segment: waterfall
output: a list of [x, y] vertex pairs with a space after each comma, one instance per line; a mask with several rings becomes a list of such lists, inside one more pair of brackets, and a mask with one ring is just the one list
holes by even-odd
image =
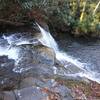
[[18, 34], [22, 34], [20, 33], [15, 33], [9, 36], [3, 35], [2, 37], [3, 41], [6, 41], [5, 45], [6, 43], [6, 45], [1, 46], [0, 44], [0, 56], [6, 55], [7, 56], [9, 57], [7, 58], [13, 59], [17, 62], [19, 58], [18, 57], [19, 53], [19, 49], [18, 46], [24, 44], [30, 44], [29, 40], [27, 39], [19, 38], [15, 35]]
[[3, 34], [2, 38], [0, 38], [3, 42], [3, 45], [0, 40], [0, 44], [1, 42], [0, 47], [0, 56], [6, 55], [7, 57], [8, 55], [8, 58], [16, 60], [18, 59], [18, 54], [19, 50], [15, 47], [11, 47], [11, 42], [12, 44], [11, 39], [12, 41], [12, 35], [9, 37], [8, 37], [4, 35]]
[[54, 51], [59, 51], [58, 46], [56, 42], [49, 32], [45, 31], [42, 27], [39, 26], [39, 24], [37, 24], [41, 32], [42, 36], [42, 38], [40, 38], [40, 41], [45, 45], [49, 47], [54, 49]]
[[70, 56], [63, 52], [59, 50], [58, 45], [54, 39], [49, 32], [45, 31], [39, 24], [37, 24], [41, 32], [42, 36], [40, 40], [42, 43], [43, 44], [51, 48], [53, 48], [54, 52], [55, 50], [57, 60], [58, 60], [64, 63], [64, 62], [68, 61], [66, 62], [70, 62], [78, 67], [79, 67], [84, 70], [83, 67], [84, 69], [85, 64], [78, 61], [79, 60], [74, 59]]
[[85, 77], [89, 79], [97, 82], [100, 83], [100, 80], [98, 78], [100, 75], [99, 73], [91, 71], [92, 70], [86, 69], [84, 68], [88, 68], [88, 64], [84, 63], [81, 62], [77, 60], [77, 59], [70, 56], [66, 53], [61, 51], [60, 49], [59, 51], [58, 45], [54, 39], [49, 32], [45, 31], [40, 25], [36, 23], [38, 26], [41, 32], [42, 36], [40, 39], [40, 40], [42, 43], [43, 44], [51, 48], [53, 48], [53, 50], [54, 50], [56, 55], [56, 59], [60, 61], [62, 64], [63, 62], [65, 69], [67, 65], [65, 65], [65, 62], [68, 62], [73, 64], [78, 67], [78, 68], [82, 70], [82, 72], [74, 74], [70, 74], [66, 76], [74, 76], [75, 77], [76, 76]]
[[[64, 75], [69, 76], [73, 76], [77, 77], [75, 76], [85, 77], [92, 80], [100, 83], [100, 80], [97, 78], [100, 77], [100, 73], [95, 72], [91, 71], [89, 67], [88, 68], [88, 64], [80, 62], [80, 61], [64, 52], [60, 50], [59, 49], [58, 45], [50, 33], [46, 31], [37, 23], [36, 23], [38, 26], [41, 32], [42, 36], [39, 40], [42, 44], [53, 49], [56, 55], [56, 59], [63, 65], [65, 69], [68, 67], [68, 63], [72, 63], [71, 64], [76, 66], [76, 68], [80, 69], [80, 72], [79, 72], [75, 74], [68, 74], [64, 73]], [[20, 38], [15, 35], [19, 33], [15, 33], [9, 36], [5, 36], [4, 34], [1, 38], [0, 42], [1, 43], [3, 42], [1, 41], [3, 38], [3, 41], [7, 42], [2, 44], [4, 45], [2, 45], [0, 44], [0, 56], [7, 55], [9, 58], [14, 59], [15, 59], [17, 65], [18, 60], [19, 62], [19, 58], [20, 46], [18, 45], [27, 44], [33, 44], [35, 43], [29, 41], [34, 39], [33, 38], [33, 36], [31, 39], [27, 37], [23, 38], [23, 37]], [[56, 68], [57, 70], [56, 66], [54, 69], [54, 70], [56, 74]], [[20, 32], [19, 34], [21, 34]]]
[[9, 46], [8, 48], [4, 47], [0, 47], [0, 56], [6, 55], [7, 57], [8, 55], [8, 58], [17, 60], [18, 58], [18, 50], [17, 49], [13, 47], [14, 48], [9, 49]]

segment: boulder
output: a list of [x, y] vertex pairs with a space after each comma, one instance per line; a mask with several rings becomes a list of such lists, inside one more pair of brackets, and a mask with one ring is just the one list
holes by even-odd
[[42, 45], [40, 45], [33, 48], [33, 52], [34, 56], [36, 54], [38, 55], [33, 57], [38, 57], [36, 58], [40, 61], [39, 62], [49, 65], [54, 65], [55, 53], [53, 49]]
[[0, 56], [0, 90], [13, 90], [14, 88], [18, 88], [20, 81], [24, 78], [32, 76], [33, 77], [45, 78], [52, 77], [54, 75], [52, 66], [54, 65], [55, 54], [53, 50], [53, 49], [50, 48], [42, 45], [38, 40], [39, 39], [33, 39], [32, 41], [28, 41], [30, 42], [29, 44], [25, 44], [21, 43], [16, 45], [16, 42], [15, 45], [18, 50], [19, 48], [19, 52], [18, 57], [19, 59], [15, 61], [16, 60], [10, 59], [6, 56]]
[[12, 70], [16, 73], [19, 73], [20, 74], [22, 78], [33, 76], [34, 77], [42, 77], [46, 78], [51, 77], [54, 75], [53, 67], [52, 67], [54, 64], [55, 57], [55, 53], [54, 53], [53, 49], [50, 48], [42, 45], [40, 44], [41, 45], [36, 45], [36, 46], [32, 44], [22, 44], [24, 45], [20, 45], [19, 48], [20, 49], [19, 52], [19, 57], [16, 67]]
[[12, 71], [15, 66], [14, 63], [15, 61], [12, 59], [8, 59], [8, 57], [6, 56], [0, 56], [0, 90], [10, 90], [17, 87], [18, 86], [19, 78], [20, 80], [20, 75], [19, 74]]
[[26, 45], [22, 45], [20, 46], [20, 50], [19, 59], [20, 57], [18, 64], [20, 66], [24, 65], [27, 66], [27, 64], [31, 64], [29, 63], [36, 64], [41, 64], [39, 63], [49, 65], [51, 65], [49, 66], [54, 65], [55, 55], [54, 50], [41, 44], [37, 45], [29, 44], [24, 44]]
[[[31, 86], [30, 86], [16, 90], [14, 90], [13, 92], [9, 91], [11, 92], [6, 92], [5, 90], [4, 95], [4, 100], [17, 100], [15, 99], [22, 100], [73, 100], [72, 96], [71, 95], [71, 90], [63, 85], [58, 84], [56, 81], [48, 79], [49, 80], [40, 80], [32, 78], [30, 78], [30, 79], [26, 79], [24, 82], [26, 81], [28, 84], [29, 82], [27, 81], [30, 81], [33, 83], [34, 83], [35, 81], [38, 86], [34, 85], [34, 84]], [[33, 81], [29, 80], [32, 79], [32, 80]]]

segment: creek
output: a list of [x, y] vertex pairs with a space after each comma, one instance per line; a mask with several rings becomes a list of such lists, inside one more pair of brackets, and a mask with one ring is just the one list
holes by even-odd
[[[61, 50], [60, 50], [58, 45], [54, 39], [49, 32], [45, 31], [42, 27], [37, 24], [37, 25], [39, 28], [42, 35], [38, 40], [44, 45], [53, 49], [55, 53], [56, 57], [56, 58], [64, 67], [61, 71], [56, 67], [54, 67], [54, 73], [58, 75], [60, 75], [66, 77], [70, 76], [71, 77], [84, 77], [89, 79], [100, 83], [100, 81], [98, 77], [100, 76], [99, 71], [99, 56], [100, 58], [99, 50], [99, 43], [95, 43], [98, 44], [98, 45], [89, 46], [89, 43], [86, 47], [86, 45], [82, 45], [74, 41], [75, 42], [71, 42], [70, 46], [67, 46], [65, 47], [69, 49], [65, 52], [64, 52]], [[34, 44], [32, 40], [33, 37], [30, 38], [26, 36], [25, 38], [24, 34], [22, 37], [21, 33], [14, 33], [14, 34], [7, 36], [4, 33], [0, 39], [0, 56], [7, 55], [9, 59], [14, 59], [16, 64], [21, 60], [20, 55], [20, 47], [17, 47], [21, 45]], [[66, 70], [68, 69], [71, 71], [68, 71], [66, 74]], [[74, 68], [76, 70], [72, 72], [71, 72]], [[98, 62], [98, 64], [98, 65], [94, 65], [97, 64], [97, 63], [94, 62]], [[74, 65], [76, 67], [70, 67]], [[64, 43], [67, 45], [66, 42]], [[66, 41], [68, 42], [67, 39]], [[24, 70], [26, 70], [25, 68]], [[63, 46], [62, 47], [63, 49]], [[97, 67], [94, 67], [95, 66]]]

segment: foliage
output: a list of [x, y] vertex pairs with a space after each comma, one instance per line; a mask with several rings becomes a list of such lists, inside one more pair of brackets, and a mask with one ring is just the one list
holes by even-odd
[[[51, 21], [51, 22], [53, 26], [53, 27], [57, 27], [62, 26], [63, 24], [67, 26], [69, 26], [73, 28], [73, 33], [77, 35], [77, 34], [79, 35], [83, 35], [87, 34], [92, 33], [94, 34], [95, 32], [95, 35], [99, 34], [100, 28], [100, 9], [98, 3], [100, 2], [99, 0], [93, 1], [95, 0], [30, 0], [30, 2], [27, 0], [26, 1], [25, 3], [25, 0], [22, 0], [25, 8], [26, 8], [30, 9], [35, 7], [43, 10], [46, 12], [49, 22]], [[59, 23], [59, 26], [58, 25]]]
[[[44, 11], [46, 16], [43, 17], [47, 20], [47, 23], [51, 23], [51, 25], [55, 30], [55, 28], [66, 31], [68, 28], [69, 27], [71, 28], [71, 32], [76, 35], [86, 35], [84, 34], [92, 35], [96, 36], [96, 35], [100, 34], [100, 0], [10, 0], [12, 1], [16, 1], [20, 4], [23, 9], [29, 11], [35, 8], [39, 10]], [[11, 5], [9, 1], [8, 3], [9, 0], [0, 0], [0, 9], [2, 13], [4, 7], [9, 8], [5, 5]], [[20, 17], [19, 15], [24, 16], [21, 13], [19, 14], [17, 14], [17, 18], [21, 18]], [[93, 34], [90, 34], [91, 33]]]

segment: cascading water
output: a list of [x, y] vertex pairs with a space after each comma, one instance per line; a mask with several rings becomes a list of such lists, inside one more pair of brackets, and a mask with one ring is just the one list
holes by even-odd
[[[64, 75], [68, 76], [72, 76], [72, 77], [76, 76], [85, 77], [94, 81], [96, 81], [100, 83], [100, 80], [98, 78], [100, 75], [99, 73], [91, 71], [88, 66], [87, 64], [83, 63], [82, 63], [75, 58], [74, 58], [63, 52], [59, 50], [58, 46], [56, 42], [49, 32], [45, 31], [39, 24], [37, 24], [41, 32], [42, 36], [39, 40], [42, 44], [54, 49], [56, 55], [56, 59], [62, 64], [65, 66], [65, 70], [68, 66], [67, 64], [69, 64], [65, 62], [67, 62], [71, 63], [81, 70], [81, 72], [74, 74], [68, 74], [64, 73]], [[0, 43], [0, 56], [5, 55], [7, 55], [9, 58], [14, 59], [15, 59], [16, 62], [20, 61], [19, 60], [18, 55], [19, 57], [19, 50], [18, 46], [24, 44], [32, 44], [32, 42], [28, 41], [30, 40], [26, 38], [22, 38], [16, 37], [15, 32], [13, 35], [7, 36], [3, 35], [2, 37], [3, 41], [7, 41], [6, 42], [5, 44], [7, 44], [2, 46]], [[56, 67], [55, 69], [55, 74], [56, 72]], [[32, 38], [31, 39], [32, 41]]]
[[[42, 36], [42, 38], [40, 40], [43, 44], [51, 48], [53, 48], [56, 54], [56, 59], [60, 61], [62, 63], [63, 63], [66, 69], [67, 64], [66, 66], [64, 63], [66, 62], [66, 61], [71, 63], [78, 67], [82, 70], [82, 72], [74, 74], [70, 74], [68, 75], [67, 73], [67, 76], [74, 76], [75, 77], [76, 76], [85, 77], [89, 79], [97, 82], [100, 83], [100, 79], [99, 81], [98, 76], [100, 76], [100, 74], [92, 71], [90, 70], [89, 69], [87, 66], [89, 66], [87, 64], [83, 63], [82, 63], [75, 58], [74, 58], [59, 50], [58, 46], [56, 42], [49, 32], [45, 31], [39, 24], [37, 24], [41, 32]], [[86, 69], [87, 67], [88, 69]]]
[[[22, 44], [30, 44], [30, 42], [28, 40], [24, 40], [24, 39], [17, 38], [16, 33], [13, 34], [9, 36], [5, 36], [5, 35], [2, 36], [2, 40], [3, 40], [3, 42], [5, 42], [5, 43], [4, 43], [5, 45], [2, 46], [0, 45], [0, 56], [3, 56], [4, 55], [8, 56], [8, 58], [13, 59], [17, 62], [18, 61], [18, 54], [19, 54], [19, 50], [18, 47], [17, 47], [18, 45], [22, 45]], [[17, 33], [18, 34], [18, 33]], [[19, 34], [20, 34], [20, 33]], [[6, 42], [5, 41], [6, 41]]]
[[56, 42], [49, 32], [46, 31], [41, 27], [37, 24], [41, 32], [42, 36], [40, 40], [43, 44], [49, 47], [54, 49], [54, 51], [59, 51], [58, 46]]
[[[3, 35], [1, 40], [4, 42], [3, 45], [1, 43], [0, 48], [0, 56], [6, 55], [7, 57], [8, 55], [8, 58], [17, 60], [18, 58], [18, 49], [15, 47], [9, 48], [11, 47], [11, 43], [10, 38], [7, 38], [4, 36]], [[0, 40], [0, 42], [1, 42], [1, 41]]]
[[80, 62], [75, 59], [74, 59], [65, 53], [60, 51], [56, 42], [49, 32], [46, 31], [41, 27], [37, 24], [40, 29], [41, 32], [43, 37], [39, 40], [45, 45], [51, 48], [53, 48], [56, 54], [56, 57], [58, 60], [63, 62], [66, 61], [70, 62], [77, 66], [80, 66], [80, 68], [84, 68], [85, 64], [84, 64]]

